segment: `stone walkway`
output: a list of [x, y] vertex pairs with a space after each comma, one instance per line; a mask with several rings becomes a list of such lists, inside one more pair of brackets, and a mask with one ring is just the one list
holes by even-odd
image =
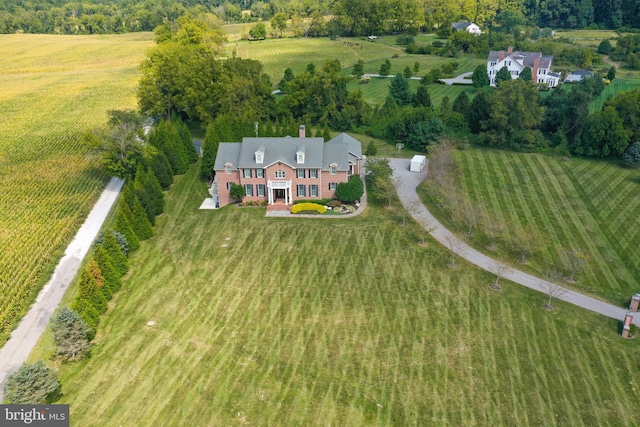
[[74, 238], [67, 248], [64, 255], [58, 264], [51, 279], [40, 292], [34, 304], [20, 322], [18, 326], [12, 333], [10, 338], [0, 350], [0, 404], [3, 400], [3, 385], [9, 375], [18, 369], [26, 360], [47, 326], [52, 315], [57, 308], [69, 285], [76, 275], [78, 270], [116, 200], [124, 182], [116, 178], [112, 178]]
[[[412, 215], [417, 222], [430, 232], [432, 236], [447, 248], [451, 247], [450, 242], [454, 241], [460, 245], [460, 257], [483, 269], [493, 273], [497, 264], [509, 269], [508, 280], [547, 295], [547, 287], [551, 284], [541, 279], [503, 264], [477, 251], [458, 239], [440, 223], [436, 219], [424, 206], [417, 195], [416, 188], [426, 177], [428, 166], [421, 173], [409, 172], [410, 159], [389, 159], [394, 172], [394, 177], [398, 177], [400, 183], [397, 189], [398, 195], [403, 205]], [[622, 322], [628, 310], [596, 299], [566, 288], [561, 288], [561, 294], [557, 298], [575, 305]], [[640, 313], [635, 313], [633, 323], [640, 327]], [[545, 300], [543, 296], [541, 300], [541, 307]]]

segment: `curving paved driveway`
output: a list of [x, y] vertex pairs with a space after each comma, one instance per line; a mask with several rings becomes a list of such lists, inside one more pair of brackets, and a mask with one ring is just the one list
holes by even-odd
[[[429, 231], [432, 236], [447, 248], [452, 238], [461, 244], [460, 256], [475, 265], [490, 272], [495, 271], [496, 264], [503, 265], [497, 261], [481, 253], [460, 241], [440, 223], [436, 219], [424, 206], [417, 195], [416, 188], [426, 177], [428, 166], [421, 173], [409, 172], [410, 159], [390, 159], [390, 163], [394, 171], [394, 177], [400, 178], [397, 191], [402, 204], [419, 224]], [[619, 321], [623, 321], [627, 310], [582, 294], [566, 288], [562, 288], [562, 294], [556, 298]], [[505, 266], [509, 272], [507, 279], [511, 281], [542, 293], [547, 294], [546, 287], [549, 283], [541, 279], [521, 271]], [[640, 313], [636, 313], [633, 320], [634, 325], [640, 326]]]
[[48, 324], [53, 313], [57, 308], [69, 285], [75, 276], [109, 212], [117, 199], [123, 184], [123, 180], [112, 178], [74, 238], [67, 248], [65, 254], [59, 262], [50, 281], [43, 288], [37, 297], [36, 301], [12, 333], [10, 338], [0, 350], [0, 404], [3, 400], [3, 385], [9, 375], [18, 369], [27, 359]]

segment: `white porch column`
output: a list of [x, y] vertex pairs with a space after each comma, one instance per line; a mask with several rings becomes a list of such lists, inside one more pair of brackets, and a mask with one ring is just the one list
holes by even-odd
[[273, 197], [272, 192], [271, 183], [272, 182], [268, 181], [267, 188], [268, 204], [271, 205], [273, 204]]

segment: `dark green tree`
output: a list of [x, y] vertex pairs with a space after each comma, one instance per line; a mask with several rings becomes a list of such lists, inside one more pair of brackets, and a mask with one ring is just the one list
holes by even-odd
[[125, 203], [120, 203], [116, 215], [114, 226], [113, 226], [115, 231], [124, 235], [128, 243], [130, 252], [133, 252], [140, 248], [140, 243], [138, 238], [129, 221], [129, 216], [132, 216], [132, 212], [130, 211], [129, 206]]
[[50, 327], [53, 336], [53, 340], [56, 347], [56, 356], [60, 357], [63, 361], [80, 359], [89, 351], [90, 345], [88, 337], [90, 329], [81, 316], [76, 312], [67, 307], [63, 307], [51, 320]]
[[295, 77], [293, 71], [288, 66], [284, 71], [283, 77], [278, 84], [278, 89], [283, 92], [287, 92], [287, 84], [292, 81], [293, 81]]
[[220, 141], [215, 124], [212, 123], [207, 126], [203, 147], [203, 154], [201, 164], [201, 175], [208, 179], [212, 179], [214, 173], [215, 161]]
[[474, 70], [471, 78], [473, 83], [473, 87], [479, 88], [491, 85], [487, 72], [486, 66], [482, 65], [478, 65]]
[[505, 81], [498, 87], [491, 97], [491, 109], [490, 118], [483, 123], [487, 131], [484, 137], [483, 141], [492, 145], [517, 149], [530, 149], [542, 143], [540, 132], [533, 132], [539, 125], [543, 117], [544, 109], [538, 102], [538, 90], [535, 84], [518, 79]]
[[329, 127], [326, 125], [324, 125], [322, 129], [322, 136], [325, 142], [331, 140], [331, 136]]
[[618, 114], [615, 108], [611, 106], [606, 106], [603, 110], [595, 112], [588, 117], [582, 129], [581, 138], [568, 147], [577, 154], [590, 156], [605, 157], [614, 156], [618, 157], [622, 156], [628, 146], [629, 137], [629, 133], [624, 126], [623, 120]]
[[175, 125], [170, 121], [166, 120], [162, 120], [152, 132], [149, 137], [149, 143], [165, 154], [171, 166], [172, 171], [177, 175], [184, 174], [188, 167], [189, 161], [185, 146]]
[[259, 40], [265, 39], [267, 34], [265, 25], [263, 22], [259, 22], [251, 28], [249, 32], [249, 34], [252, 39]]
[[232, 183], [231, 185], [230, 192], [230, 196], [237, 202], [241, 202], [243, 198], [246, 194], [243, 186], [238, 184]]
[[164, 195], [161, 186], [152, 170], [150, 169], [139, 168], [134, 183], [134, 190], [144, 209], [151, 224], [155, 224], [155, 217], [163, 212], [164, 206]]
[[[167, 158], [163, 152], [158, 150], [154, 148], [154, 152], [150, 154], [150, 158], [148, 161], [150, 167], [157, 179], [160, 184], [162, 189], [165, 190], [169, 189], [173, 182], [173, 178], [174, 174], [170, 164]], [[148, 146], [148, 150], [151, 151], [151, 150]]]
[[409, 79], [413, 74], [411, 68], [408, 66], [406, 66], [404, 70], [403, 74], [406, 79]]
[[153, 235], [153, 231], [151, 223], [149, 221], [145, 211], [133, 188], [133, 183], [128, 183], [125, 187], [123, 191], [124, 200], [127, 206], [128, 210], [125, 210], [130, 225], [139, 240], [145, 240], [151, 238]]
[[605, 39], [599, 44], [597, 49], [598, 53], [605, 55], [609, 55], [613, 50], [613, 48], [609, 40]]
[[414, 107], [421, 107], [432, 108], [432, 105], [429, 92], [427, 87], [421, 84], [417, 89], [414, 97], [413, 98], [413, 103]]
[[106, 299], [108, 293], [112, 295], [120, 289], [122, 284], [120, 273], [116, 270], [110, 257], [102, 245], [98, 245], [94, 250], [93, 257], [103, 275], [104, 280], [103, 293]]
[[470, 101], [466, 92], [467, 91], [463, 91], [457, 96], [453, 103], [452, 108], [453, 111], [459, 113], [465, 117], [470, 107]]
[[352, 175], [347, 182], [342, 182], [337, 185], [336, 191], [335, 195], [337, 199], [344, 203], [352, 203], [360, 199], [364, 193], [364, 185], [362, 181], [358, 175]]
[[364, 62], [361, 58], [354, 64], [353, 71], [353, 75], [358, 79], [360, 79], [364, 74]]
[[401, 74], [397, 74], [392, 80], [389, 89], [389, 95], [399, 106], [403, 106], [410, 105], [412, 101], [412, 96], [407, 78]]
[[449, 97], [448, 96], [444, 96], [441, 102], [440, 111], [443, 116], [448, 114], [452, 112], [452, 108]]
[[173, 122], [175, 125], [186, 154], [187, 161], [189, 164], [194, 163], [198, 160], [198, 154], [196, 151], [195, 146], [193, 142], [193, 138], [189, 129], [187, 125], [181, 119], [173, 120]]
[[491, 100], [489, 95], [485, 91], [481, 91], [476, 94], [466, 114], [466, 120], [471, 132], [477, 134], [482, 130], [482, 123], [490, 118], [491, 106]]
[[413, 70], [413, 74], [418, 74], [420, 70], [420, 63], [417, 61], [414, 62]]
[[120, 276], [123, 276], [128, 270], [128, 261], [126, 256], [123, 252], [114, 235], [112, 231], [107, 231], [104, 235], [101, 245], [104, 250], [107, 254], [112, 263], [113, 267]]
[[57, 374], [55, 370], [47, 367], [43, 361], [40, 360], [33, 364], [24, 364], [15, 372], [8, 377], [3, 389], [4, 393], [4, 399], [10, 404], [37, 404], [50, 403], [56, 400], [60, 393], [61, 389], [61, 385], [57, 378]]
[[532, 81], [532, 71], [530, 67], [525, 67], [521, 73], [520, 72], [519, 78], [525, 81]]
[[611, 66], [608, 71], [607, 74], [607, 78], [609, 81], [613, 81], [615, 79], [616, 75], [616, 70], [615, 66]]
[[386, 76], [390, 74], [391, 68], [391, 64], [388, 58], [381, 64], [379, 72], [380, 76]]
[[376, 156], [377, 152], [377, 148], [373, 140], [371, 140], [367, 146], [366, 150], [365, 155], [370, 156]]
[[507, 82], [511, 80], [512, 80], [510, 73], [507, 67], [503, 66], [497, 73], [495, 79], [495, 86], [499, 86], [501, 82]]

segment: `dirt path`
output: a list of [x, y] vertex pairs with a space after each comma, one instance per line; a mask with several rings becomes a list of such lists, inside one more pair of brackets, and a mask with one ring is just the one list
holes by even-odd
[[[416, 188], [426, 177], [428, 167], [419, 173], [409, 171], [410, 159], [390, 159], [394, 176], [400, 179], [400, 184], [396, 190], [403, 205], [412, 215], [417, 222], [430, 231], [432, 236], [447, 248], [451, 247], [451, 242], [456, 241], [460, 249], [459, 256], [479, 267], [490, 272], [495, 271], [495, 266], [501, 263], [483, 254], [460, 241], [435, 218], [424, 206], [417, 195]], [[557, 298], [583, 308], [623, 322], [627, 310], [582, 294], [569, 289], [560, 287], [561, 291]], [[508, 280], [547, 295], [548, 282], [524, 272], [505, 266], [509, 272]], [[633, 323], [640, 326], [640, 312], [634, 316]], [[545, 299], [541, 298], [541, 308]]]
[[58, 306], [69, 285], [75, 276], [84, 258], [116, 200], [124, 182], [120, 179], [112, 178], [74, 238], [67, 248], [63, 257], [58, 264], [50, 281], [44, 286], [30, 310], [23, 318], [18, 326], [12, 333], [10, 338], [0, 351], [0, 404], [3, 400], [3, 385], [9, 375], [20, 367], [26, 360], [47, 326], [52, 315]]

